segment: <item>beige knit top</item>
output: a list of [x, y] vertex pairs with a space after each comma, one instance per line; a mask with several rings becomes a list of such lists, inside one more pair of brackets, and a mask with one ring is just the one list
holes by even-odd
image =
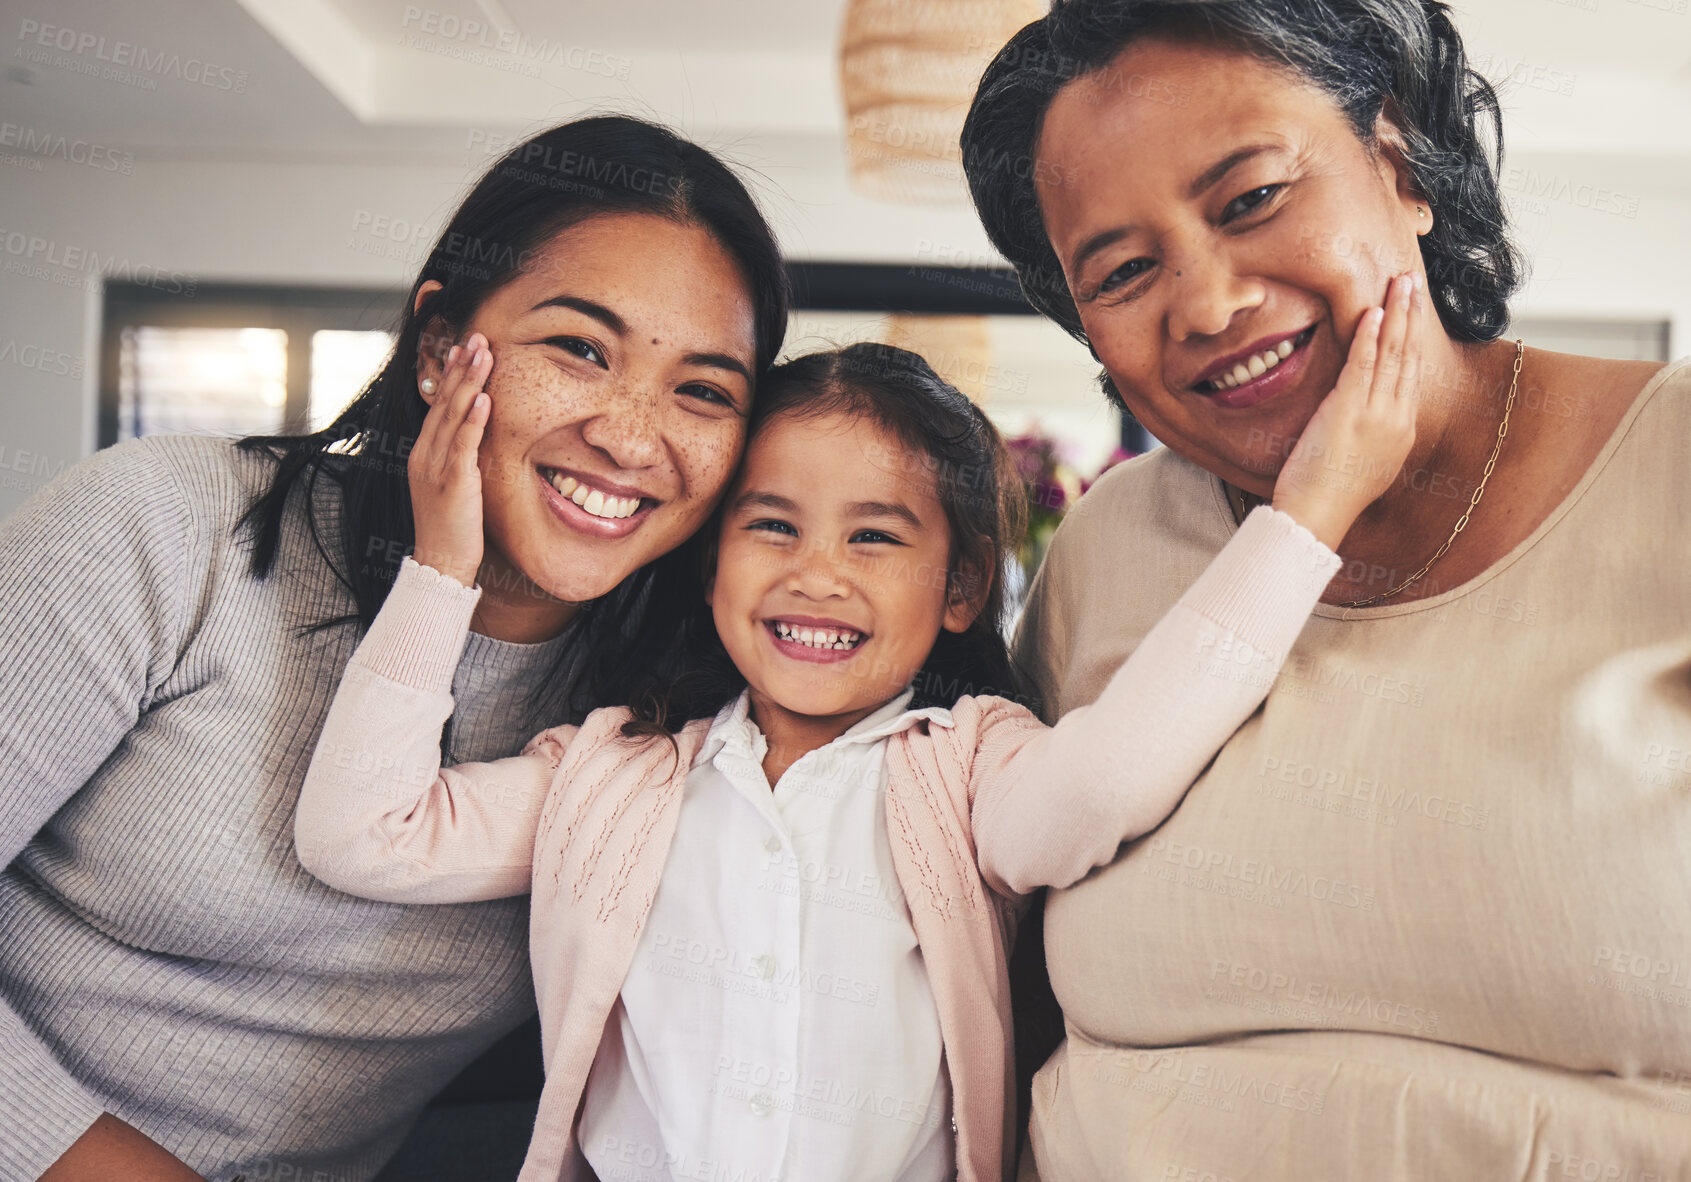
[[[1069, 1038], [1036, 1079], [1032, 1136], [1041, 1177], [1181, 1180], [1577, 1179], [1640, 1182], [1691, 1176], [1691, 363], [1679, 362], [1650, 381], [1581, 482], [1535, 532], [1486, 573], [1435, 598], [1365, 609], [1317, 607], [1264, 706], [1233, 736], [1167, 822], [1047, 905], [1047, 959]], [[1062, 525], [1035, 587], [1017, 644], [1055, 716], [1088, 702], [1235, 530], [1216, 477], [1164, 450], [1111, 471]], [[1231, 676], [1231, 654], [1216, 653], [1210, 672]]]

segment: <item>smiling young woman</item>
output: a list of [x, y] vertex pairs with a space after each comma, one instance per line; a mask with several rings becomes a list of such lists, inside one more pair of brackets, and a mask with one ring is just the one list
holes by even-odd
[[[963, 135], [964, 162], [981, 219], [1038, 308], [1092, 348], [1107, 392], [1169, 446], [1111, 471], [1064, 521], [1030, 594], [1016, 648], [1054, 717], [1092, 701], [1197, 569], [1228, 543], [1250, 501], [1267, 495], [1373, 308], [1409, 304], [1419, 392], [1414, 449], [1338, 546], [1344, 562], [1257, 715], [1233, 736], [1158, 832], [1049, 902], [1044, 948], [1068, 1035], [1033, 1085], [1031, 1138], [1041, 1177], [1446, 1178], [1545, 1177], [1572, 1164], [1635, 1177], [1691, 1171], [1691, 1135], [1653, 1099], [1648, 1081], [1691, 1074], [1691, 1026], [1681, 989], [1626, 1008], [1604, 999], [1628, 985], [1616, 948], [1649, 948], [1668, 979], [1691, 929], [1690, 796], [1674, 793], [1662, 752], [1691, 749], [1691, 562], [1680, 523], [1691, 507], [1679, 449], [1691, 430], [1691, 369], [1556, 355], [1501, 340], [1521, 266], [1507, 236], [1495, 169], [1501, 132], [1495, 95], [1467, 66], [1448, 8], [1434, 0], [1061, 0], [1007, 44], [984, 75]], [[1198, 653], [1217, 679], [1239, 675], [1227, 653]], [[1336, 454], [1312, 478], [1355, 479]]]
[[[483, 572], [463, 572], [467, 586], [481, 580], [487, 587], [479, 617], [486, 632], [519, 641], [556, 635], [581, 604], [603, 596], [634, 572], [693, 534], [716, 503], [742, 447], [758, 361], [754, 309], [737, 264], [706, 227], [650, 213], [609, 213], [563, 229], [536, 251], [531, 266], [491, 295], [456, 333], [442, 323], [430, 334], [440, 340], [459, 334], [467, 340], [457, 357], [483, 357], [489, 417], [479, 459], [483, 474], [482, 510], [488, 542]], [[445, 369], [444, 358], [425, 354], [418, 366], [425, 382]], [[416, 305], [424, 308], [441, 286], [428, 280], [417, 291]], [[443, 379], [437, 393], [422, 395], [430, 404], [452, 392]], [[428, 514], [412, 501], [420, 524]]]
[[154, 436], [104, 451], [63, 475], [0, 525], [0, 638], [10, 656], [0, 687], [0, 1178], [333, 1177], [355, 1182], [380, 1170], [426, 1101], [478, 1053], [535, 1011], [526, 955], [527, 906], [509, 901], [431, 908], [372, 904], [329, 889], [305, 873], [292, 850], [294, 804], [334, 689], [407, 552], [462, 524], [443, 519], [419, 454], [432, 404], [485, 388], [488, 421], [474, 528], [485, 607], [453, 665], [454, 716], [442, 747], [450, 763], [512, 755], [536, 730], [621, 698], [628, 677], [674, 647], [678, 599], [696, 597], [698, 557], [686, 545], [722, 495], [743, 446], [756, 376], [773, 361], [786, 327], [786, 278], [774, 238], [745, 187], [710, 153], [649, 123], [609, 116], [558, 126], [513, 149], [478, 182], [446, 226], [410, 290], [392, 359], [332, 425], [316, 434], [230, 440]]
[[[555, 635], [589, 602], [595, 618], [570, 647], [579, 676], [553, 678], [553, 690], [575, 687], [571, 710], [588, 711], [597, 692], [619, 696], [629, 667], [670, 647], [661, 627], [632, 627], [637, 603], [653, 624], [675, 617], [665, 604], [681, 585], [667, 573], [696, 565], [695, 556], [675, 553], [713, 507], [740, 455], [755, 375], [772, 364], [786, 329], [787, 286], [776, 244], [741, 184], [708, 153], [638, 120], [607, 116], [564, 125], [512, 150], [465, 199], [415, 280], [392, 359], [359, 399], [315, 437], [248, 439], [241, 446], [280, 454], [277, 478], [247, 518], [256, 531], [255, 573], [260, 571], [273, 522], [298, 472], [324, 469], [342, 482], [357, 523], [345, 551], [361, 621], [370, 623], [420, 519], [401, 469], [337, 460], [337, 453], [389, 455], [395, 440], [416, 440], [428, 409], [479, 360], [491, 405], [481, 463], [487, 547], [481, 627], [506, 640], [532, 641]], [[608, 516], [606, 501], [638, 502], [626, 519]]]

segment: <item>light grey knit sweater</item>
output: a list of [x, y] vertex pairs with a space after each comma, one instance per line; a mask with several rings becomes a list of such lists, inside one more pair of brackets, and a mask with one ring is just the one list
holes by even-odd
[[[0, 1180], [35, 1179], [104, 1110], [126, 1119], [207, 1177], [357, 1182], [373, 1174], [397, 1145], [422, 1105], [470, 1059], [534, 1010], [526, 953], [526, 899], [453, 906], [395, 906], [345, 896], [316, 881], [295, 860], [291, 817], [320, 726], [360, 630], [353, 624], [301, 637], [296, 628], [353, 609], [305, 533], [302, 490], [292, 498], [273, 575], [255, 582], [231, 530], [271, 466], [224, 440], [158, 436], [110, 448], [65, 472], [0, 525], [0, 928]], [[516, 646], [473, 634], [455, 679], [451, 762], [505, 756], [554, 719], [529, 718], [523, 699], [556, 658], [563, 640]], [[339, 489], [325, 479], [316, 494], [335, 554]]]

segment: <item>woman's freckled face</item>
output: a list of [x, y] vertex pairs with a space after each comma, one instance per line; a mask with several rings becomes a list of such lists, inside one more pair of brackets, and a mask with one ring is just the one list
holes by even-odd
[[[1253, 57], [1230, 49], [1151, 38], [1135, 43], [1105, 69], [1069, 84], [1053, 99], [1038, 139], [1036, 181], [1044, 222], [1093, 348], [1136, 418], [1176, 452], [1240, 486], [1266, 493], [1297, 436], [1337, 379], [1361, 315], [1382, 302], [1391, 277], [1420, 266], [1416, 197], [1403, 189], [1387, 152], [1371, 153], [1328, 95]], [[1200, 373], [1227, 356], [1307, 329], [1312, 331], [1291, 383], [1253, 406], [1230, 406], [1195, 388]], [[1135, 96], [1113, 79], [1162, 78], [1187, 100], [1178, 104]]]
[[[644, 214], [607, 214], [571, 226], [535, 252], [528, 268], [489, 297], [458, 337], [485, 334], [495, 362], [486, 387], [492, 407], [480, 452], [489, 564], [497, 573], [514, 571], [556, 598], [578, 603], [604, 595], [635, 570], [679, 545], [703, 523], [726, 487], [743, 448], [756, 354], [753, 303], [738, 266], [706, 230], [692, 224]], [[556, 488], [590, 489], [583, 503]]]

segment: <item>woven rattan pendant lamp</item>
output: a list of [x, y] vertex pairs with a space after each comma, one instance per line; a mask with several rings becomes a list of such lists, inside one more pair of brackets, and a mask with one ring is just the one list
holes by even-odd
[[862, 194], [886, 200], [922, 203], [968, 201], [958, 141], [970, 99], [984, 67], [1017, 29], [1044, 14], [1042, 0], [849, 0], [843, 24], [840, 55], [842, 88], [847, 117], [847, 149], [853, 187]]

